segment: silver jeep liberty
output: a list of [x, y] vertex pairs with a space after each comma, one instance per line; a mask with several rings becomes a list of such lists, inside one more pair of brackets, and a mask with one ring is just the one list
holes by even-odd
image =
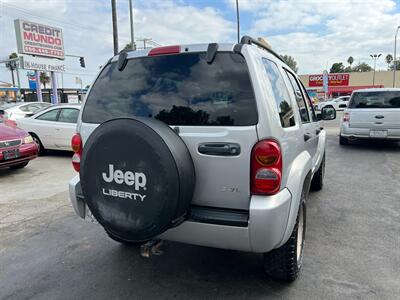
[[198, 245], [258, 253], [264, 254], [264, 267], [268, 275], [279, 280], [292, 281], [297, 277], [301, 267], [306, 226], [306, 206], [309, 189], [318, 190], [322, 188], [325, 164], [326, 132], [320, 127], [319, 120], [331, 120], [337, 116], [334, 108], [323, 108], [320, 115], [316, 113], [304, 87], [295, 74], [274, 51], [261, 42], [246, 36], [237, 44], [205, 44], [170, 46], [136, 51], [122, 52], [109, 60], [102, 69], [90, 89], [81, 110], [77, 126], [77, 134], [72, 138], [73, 166], [79, 173], [69, 183], [70, 199], [77, 214], [84, 219], [89, 215], [94, 217], [110, 237], [121, 243], [143, 245], [155, 240], [168, 240]]

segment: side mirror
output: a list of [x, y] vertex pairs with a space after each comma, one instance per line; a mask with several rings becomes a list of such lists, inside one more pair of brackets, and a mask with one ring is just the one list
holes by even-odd
[[320, 119], [323, 120], [334, 120], [336, 117], [336, 110], [332, 107], [323, 107], [321, 110]]
[[341, 104], [340, 103], [339, 108], [347, 108], [347, 105], [345, 104]]

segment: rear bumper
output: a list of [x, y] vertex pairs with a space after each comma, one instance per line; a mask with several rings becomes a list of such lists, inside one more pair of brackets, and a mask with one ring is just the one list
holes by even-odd
[[2, 154], [3, 150], [1, 148], [0, 151], [0, 169], [5, 168], [6, 168], [26, 162], [35, 158], [38, 156], [38, 149], [36, 145], [37, 144], [31, 143], [29, 144], [23, 144], [18, 147], [18, 148], [20, 155], [18, 158], [14, 159], [7, 160], [5, 161]]
[[[345, 123], [342, 123], [341, 126], [340, 131], [340, 135], [349, 139], [376, 139], [387, 140], [400, 141], [400, 129], [381, 128], [377, 127], [369, 128], [363, 128], [349, 127], [349, 125]], [[378, 138], [376, 137], [371, 138], [370, 135], [370, 131], [372, 130], [387, 130], [387, 137]]]
[[[204, 221], [187, 220], [180, 225], [165, 232], [159, 237], [162, 239], [203, 246], [261, 253], [267, 252], [278, 247], [284, 243], [283, 238], [287, 225], [292, 196], [288, 189], [285, 188], [277, 194], [272, 196], [251, 196], [247, 226], [232, 226], [228, 225], [207, 223]], [[83, 218], [90, 214], [85, 204], [82, 194], [79, 181], [79, 174], [69, 181], [69, 192], [72, 205], [77, 215]]]

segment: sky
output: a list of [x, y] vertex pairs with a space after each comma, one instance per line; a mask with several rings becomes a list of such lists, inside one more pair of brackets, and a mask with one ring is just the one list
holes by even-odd
[[[335, 0], [284, 0], [239, 0], [241, 31], [241, 35], [266, 38], [277, 53], [293, 56], [299, 65], [299, 74], [321, 73], [335, 62], [346, 62], [349, 56], [353, 56], [355, 64], [362, 61], [373, 64], [370, 54], [382, 53], [382, 57], [378, 60], [377, 69], [384, 70], [388, 68], [383, 58], [389, 53], [393, 54], [395, 30], [400, 23], [400, 1], [384, 0]], [[0, 60], [5, 58], [12, 52], [16, 52], [16, 43], [13, 20], [19, 18], [62, 28], [66, 53], [85, 57], [86, 69], [80, 68], [78, 58], [66, 58], [67, 70], [63, 77], [64, 87], [79, 87], [75, 82], [75, 76], [81, 77], [84, 86], [91, 83], [99, 69], [113, 54], [111, 12], [110, 0], [0, 0]], [[133, 0], [135, 39], [148, 38], [162, 45], [191, 43], [236, 42], [236, 11], [235, 0]], [[117, 0], [118, 28], [120, 49], [130, 41], [129, 8], [128, 0]], [[1, 64], [0, 69], [0, 81], [11, 81], [10, 72]], [[27, 87], [26, 70], [20, 70], [22, 87]], [[61, 86], [61, 75], [57, 77]], [[137, 41], [140, 46], [144, 42]]]

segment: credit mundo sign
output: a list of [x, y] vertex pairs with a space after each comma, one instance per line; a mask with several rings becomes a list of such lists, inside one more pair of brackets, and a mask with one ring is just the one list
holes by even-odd
[[65, 58], [62, 30], [58, 28], [23, 20], [18, 19], [14, 21], [17, 42], [18, 52], [20, 53], [54, 58], [63, 59]]
[[[328, 86], [348, 86], [349, 84], [349, 73], [335, 73], [331, 74], [328, 74]], [[309, 75], [309, 87], [322, 87], [323, 85], [323, 74], [319, 74], [315, 75]]]

